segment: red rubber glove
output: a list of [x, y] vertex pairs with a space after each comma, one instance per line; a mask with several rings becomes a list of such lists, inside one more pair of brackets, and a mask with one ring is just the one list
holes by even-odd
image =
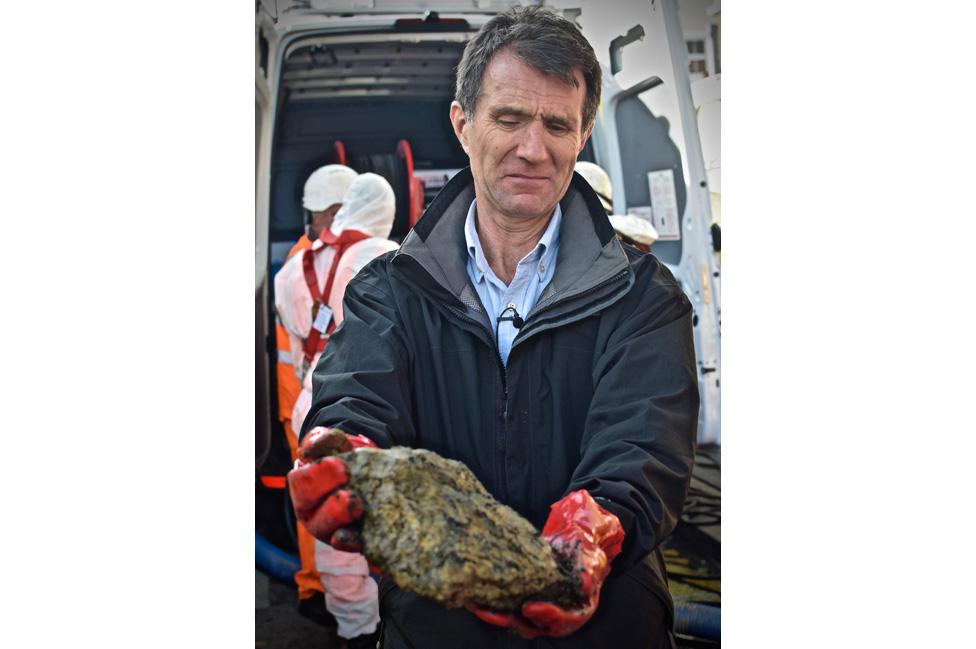
[[288, 474], [287, 478], [297, 518], [306, 528], [312, 536], [341, 550], [356, 552], [361, 551], [362, 543], [359, 533], [347, 526], [363, 517], [363, 503], [361, 497], [353, 491], [341, 488], [348, 482], [347, 468], [343, 460], [331, 455], [363, 447], [379, 448], [373, 441], [361, 435], [349, 435], [335, 429], [316, 427], [310, 431], [300, 445], [294, 467]]
[[484, 621], [494, 625], [511, 627], [527, 640], [542, 635], [558, 637], [572, 634], [590, 619], [598, 606], [601, 587], [610, 570], [610, 563], [620, 552], [624, 538], [623, 528], [618, 518], [599, 505], [586, 490], [579, 490], [569, 494], [553, 505], [542, 534], [558, 555], [569, 558], [580, 576], [580, 589], [585, 603], [579, 609], [567, 610], [551, 602], [526, 602], [519, 613], [510, 614], [498, 613], [472, 606], [467, 608]]

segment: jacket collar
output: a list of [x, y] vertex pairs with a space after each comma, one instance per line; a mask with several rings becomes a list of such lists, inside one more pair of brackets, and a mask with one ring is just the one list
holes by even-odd
[[[535, 310], [589, 291], [626, 272], [630, 283], [634, 280], [626, 254], [622, 249], [597, 195], [583, 178], [574, 172], [569, 188], [560, 202], [563, 216], [560, 237], [560, 248], [554, 277], [540, 297]], [[466, 273], [467, 254], [463, 226], [474, 194], [474, 184], [470, 168], [465, 168], [456, 174], [439, 193], [403, 242], [394, 259], [410, 257], [423, 267], [435, 282], [469, 307], [481, 310], [479, 301]]]

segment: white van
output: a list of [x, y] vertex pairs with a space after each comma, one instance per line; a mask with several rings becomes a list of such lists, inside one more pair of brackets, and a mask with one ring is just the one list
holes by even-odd
[[[496, 12], [518, 3], [480, 0], [434, 2], [397, 0], [263, 0], [258, 3], [256, 26], [256, 390], [256, 461], [260, 470], [274, 444], [284, 444], [277, 416], [272, 278], [302, 230], [301, 193], [303, 182], [316, 167], [342, 161], [358, 171], [375, 171], [390, 180], [397, 194], [397, 215], [392, 236], [401, 238], [449, 176], [468, 164], [447, 118], [454, 91], [454, 70], [467, 40]], [[672, 269], [695, 308], [694, 327], [701, 396], [699, 442], [719, 443], [720, 374], [718, 264], [712, 241], [709, 193], [689, 83], [687, 55], [674, 0], [628, 3], [629, 21], [613, 31], [614, 3], [589, 0], [543, 2], [577, 22], [605, 65], [602, 103], [591, 139], [579, 158], [599, 163], [612, 176], [614, 213], [650, 217], [660, 236], [651, 251]], [[622, 60], [641, 80], [622, 88], [615, 79]], [[624, 57], [622, 49], [642, 37], [642, 58]]]

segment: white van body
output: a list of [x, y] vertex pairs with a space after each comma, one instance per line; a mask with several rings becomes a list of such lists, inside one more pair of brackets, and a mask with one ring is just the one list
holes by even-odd
[[[273, 274], [301, 231], [300, 186], [314, 167], [336, 161], [337, 141], [348, 151], [350, 167], [388, 164], [400, 138], [407, 138], [413, 151], [414, 175], [426, 180], [428, 201], [446, 177], [468, 163], [450, 128], [447, 109], [453, 96], [453, 70], [466, 41], [494, 14], [515, 4], [539, 4], [477, 0], [442, 2], [412, 0], [260, 0], [256, 16], [256, 192], [255, 249], [257, 466], [261, 465], [276, 429], [274, 377], [276, 354], [270, 292]], [[634, 213], [651, 219], [662, 236], [651, 249], [675, 274], [693, 305], [701, 400], [699, 443], [720, 443], [720, 308], [718, 260], [712, 245], [709, 189], [689, 81], [686, 49], [674, 0], [599, 1], [561, 0], [543, 2], [577, 22], [604, 65], [603, 97], [591, 140], [581, 156], [602, 166], [612, 178], [614, 214]], [[609, 43], [638, 24], [645, 35], [617, 52], [624, 68], [613, 75]]]

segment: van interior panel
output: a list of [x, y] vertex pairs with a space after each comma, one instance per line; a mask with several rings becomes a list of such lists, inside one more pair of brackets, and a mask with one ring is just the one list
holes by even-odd
[[292, 46], [283, 65], [279, 94], [280, 106], [272, 159], [271, 218], [272, 267], [279, 265], [285, 246], [275, 246], [275, 242], [294, 241], [302, 232], [301, 195], [304, 181], [317, 167], [336, 162], [335, 142], [342, 142], [348, 157], [347, 164], [360, 172], [372, 171], [388, 178], [397, 196], [397, 213], [393, 236], [405, 234], [409, 217], [407, 180], [404, 163], [396, 154], [398, 141], [408, 140], [415, 170], [456, 170], [469, 164], [447, 118], [454, 94], [455, 70], [465, 43], [448, 41], [398, 42], [350, 42], [348, 35], [331, 44], [319, 38]]

